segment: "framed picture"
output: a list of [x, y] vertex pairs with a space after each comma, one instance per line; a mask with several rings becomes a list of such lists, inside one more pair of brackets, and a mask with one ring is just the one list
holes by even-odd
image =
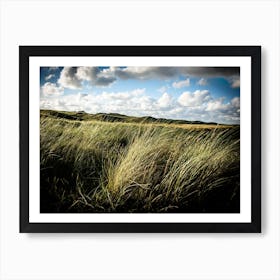
[[261, 46], [19, 46], [20, 78], [20, 232], [261, 232]]

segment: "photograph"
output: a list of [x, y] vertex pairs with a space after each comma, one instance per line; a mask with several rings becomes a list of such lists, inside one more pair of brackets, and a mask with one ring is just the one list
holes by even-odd
[[59, 65], [40, 66], [40, 213], [236, 213], [240, 213], [240, 112], [240, 67], [178, 66], [75, 65], [69, 66]]

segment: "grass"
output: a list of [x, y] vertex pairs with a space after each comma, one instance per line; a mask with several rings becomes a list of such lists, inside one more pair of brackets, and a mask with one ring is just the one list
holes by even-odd
[[193, 212], [202, 213], [239, 212], [240, 164], [239, 126], [231, 126], [211, 124], [202, 124], [180, 123], [169, 121], [151, 122], [130, 120], [126, 118], [121, 121], [110, 118], [104, 121], [83, 113], [68, 113], [66, 117], [63, 112], [59, 115], [50, 111], [41, 111], [41, 136], [40, 140], [41, 158], [41, 212], [97, 212], [116, 213], [129, 212], [141, 213], [166, 212], [189, 213]]

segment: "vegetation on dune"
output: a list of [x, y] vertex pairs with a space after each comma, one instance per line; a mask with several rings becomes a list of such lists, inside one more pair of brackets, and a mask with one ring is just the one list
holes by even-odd
[[78, 118], [79, 114], [69, 113], [66, 118], [51, 111], [41, 111], [41, 136], [40, 140], [41, 156], [41, 212], [190, 212], [239, 212], [239, 182], [240, 178], [239, 139], [239, 126], [226, 127], [214, 129], [185, 129], [172, 124], [161, 126], [144, 124], [139, 126], [139, 122], [126, 120], [125, 122], [97, 120], [85, 114], [82, 120]]
[[206, 123], [199, 121], [176, 120], [171, 119], [159, 118], [155, 118], [150, 116], [136, 117], [115, 113], [105, 113], [89, 114], [83, 111], [75, 112], [62, 111], [46, 110], [41, 110], [41, 115], [44, 115], [50, 117], [60, 118], [72, 120], [78, 120], [82, 121], [85, 120], [87, 121], [92, 120], [112, 122], [141, 123], [146, 123], [144, 124], [150, 123], [155, 124], [153, 123], [164, 124], [208, 124], [217, 125], [217, 123]]

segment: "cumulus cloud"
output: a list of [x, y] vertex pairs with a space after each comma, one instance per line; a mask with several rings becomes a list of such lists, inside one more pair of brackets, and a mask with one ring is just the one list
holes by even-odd
[[206, 110], [205, 108], [206, 113], [209, 113], [209, 116], [223, 123], [239, 123], [240, 121], [240, 97], [236, 97], [231, 100], [231, 101], [226, 103], [224, 102], [224, 98], [220, 98], [215, 100], [211, 100], [207, 105]]
[[87, 81], [92, 85], [101, 87], [104, 86], [108, 86], [113, 83], [116, 79], [116, 77], [114, 77], [112, 72], [108, 71], [100, 70], [100, 68], [98, 67], [64, 67], [60, 74], [60, 78], [58, 79], [58, 83], [62, 86], [66, 88], [73, 89], [81, 89], [82, 87], [82, 83], [83, 81]]
[[63, 93], [63, 89], [62, 87], [58, 87], [55, 83], [47, 82], [42, 86], [41, 87], [41, 95], [46, 96], [57, 96], [62, 94]]
[[182, 93], [177, 99], [169, 93], [165, 92], [157, 98], [149, 96], [146, 92], [144, 88], [141, 88], [129, 91], [117, 92], [112, 92], [104, 91], [98, 94], [94, 93], [87, 94], [82, 92], [70, 94], [57, 94], [62, 89], [53, 84], [48, 82], [43, 89], [49, 89], [41, 97], [40, 105], [42, 109], [51, 109], [71, 111], [85, 111], [89, 113], [96, 113], [100, 112], [109, 113], [118, 113], [135, 116], [149, 116], [165, 118], [182, 119], [194, 121], [197, 120], [208, 122], [213, 121], [223, 123], [239, 123], [240, 111], [240, 100], [238, 96], [229, 101], [224, 98], [214, 98], [208, 90], [199, 90], [192, 92], [187, 91]]
[[112, 74], [110, 71], [102, 71], [98, 68], [100, 67], [78, 67], [77, 72], [77, 76], [80, 80], [84, 80], [89, 81], [92, 85], [99, 86], [107, 86], [114, 82], [116, 79]]
[[209, 83], [207, 83], [207, 79], [203, 78], [202, 78], [196, 83], [201, 86], [205, 86]]
[[220, 98], [218, 99], [209, 101], [206, 108], [206, 111], [227, 111], [230, 107], [230, 103], [225, 104], [224, 102], [224, 98]]
[[82, 80], [91, 81], [95, 79], [99, 71], [98, 67], [79, 67], [78, 66], [76, 75], [78, 79]]
[[66, 88], [73, 89], [81, 89], [82, 87], [81, 81], [77, 75], [77, 67], [64, 67], [61, 72], [60, 74], [60, 78], [58, 79], [58, 83], [62, 86]]
[[169, 93], [165, 93], [158, 99], [157, 103], [160, 108], [169, 108], [172, 104], [172, 99], [171, 95], [167, 94]]
[[197, 90], [194, 92], [187, 92], [189, 91], [184, 92], [179, 96], [178, 101], [180, 105], [187, 107], [191, 107], [200, 106], [204, 104], [206, 102], [211, 99], [210, 94], [208, 90], [204, 90], [200, 91], [201, 90]]
[[[75, 111], [79, 111], [83, 110], [89, 112], [91, 112], [94, 107], [94, 104], [91, 104], [92, 100], [92, 96], [86, 95], [88, 94], [79, 93], [77, 94], [71, 94], [59, 96], [54, 96], [51, 98], [41, 98], [40, 103], [41, 110], [42, 109], [52, 109], [56, 110]], [[97, 111], [99, 108], [96, 107]]]
[[176, 82], [173, 82], [172, 86], [175, 88], [177, 88], [177, 89], [190, 86], [190, 79], [188, 78], [185, 80], [180, 81]]

